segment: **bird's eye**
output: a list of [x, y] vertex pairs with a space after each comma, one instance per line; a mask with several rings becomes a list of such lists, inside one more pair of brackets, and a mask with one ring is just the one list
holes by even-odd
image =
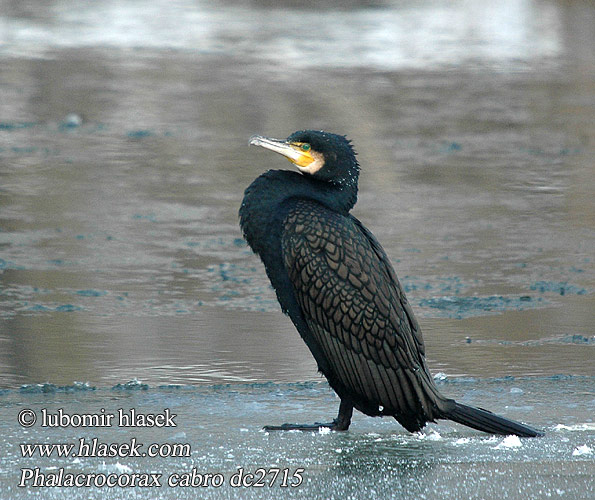
[[301, 145], [301, 149], [306, 152], [310, 150], [311, 148], [310, 144], [306, 143], [305, 143]]

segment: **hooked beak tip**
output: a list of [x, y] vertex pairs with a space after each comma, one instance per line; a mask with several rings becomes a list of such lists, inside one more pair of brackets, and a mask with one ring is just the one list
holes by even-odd
[[258, 146], [262, 144], [262, 136], [258, 135], [254, 135], [250, 137], [248, 143], [250, 145], [254, 145]]

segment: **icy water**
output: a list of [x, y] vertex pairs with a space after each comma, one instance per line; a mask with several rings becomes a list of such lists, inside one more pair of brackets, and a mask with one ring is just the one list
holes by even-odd
[[[442, 390], [466, 402], [482, 401], [512, 417], [522, 419], [546, 429], [547, 436], [540, 439], [521, 439], [514, 437], [494, 437], [447, 423], [429, 426], [424, 434], [407, 434], [393, 421], [356, 416], [351, 429], [345, 433], [265, 433], [261, 426], [293, 417], [312, 422], [335, 414], [338, 402], [326, 384], [316, 382], [295, 384], [243, 384], [147, 388], [138, 384], [107, 388], [28, 386], [0, 397], [3, 498], [84, 498], [166, 498], [284, 498], [341, 499], [345, 498], [446, 499], [494, 498], [529, 499], [556, 498], [589, 499], [593, 497], [593, 402], [588, 387], [592, 377], [543, 377], [526, 379], [447, 379], [438, 383]], [[40, 427], [43, 409], [49, 414], [83, 412], [115, 415], [113, 423], [118, 423], [118, 409], [128, 416], [131, 408], [141, 413], [163, 413], [168, 408], [177, 426], [157, 429], [110, 427], [88, 429]], [[161, 474], [160, 487], [96, 488], [33, 488], [34, 478], [24, 479], [21, 470], [37, 467], [49, 478], [64, 469], [64, 474], [113, 474], [123, 476], [139, 473]], [[80, 438], [91, 447], [94, 438], [103, 443], [127, 444], [134, 438], [140, 444], [139, 453], [160, 453], [166, 457], [102, 458], [81, 456]], [[22, 457], [20, 443], [61, 443], [75, 445], [68, 458]], [[23, 407], [34, 410], [40, 419], [35, 426], [24, 430], [13, 425]], [[166, 487], [170, 480], [179, 485], [180, 477], [195, 472], [195, 486]], [[208, 474], [219, 475], [223, 482], [201, 486], [200, 480]], [[253, 484], [265, 474], [257, 469], [267, 471], [260, 487]], [[173, 445], [189, 445], [189, 457], [185, 449]], [[238, 470], [244, 470], [239, 484]], [[283, 471], [274, 479], [274, 470]], [[555, 411], [550, 396], [555, 395]], [[18, 488], [20, 480], [28, 486]]]
[[[595, 450], [595, 165], [595, 9], [590, 2], [428, 2], [351, 2], [339, 10], [329, 1], [305, 8], [299, 2], [111, 1], [0, 2], [0, 388], [0, 498], [7, 498], [409, 498], [594, 498]], [[411, 436], [393, 421], [356, 416], [348, 434], [263, 433], [262, 425], [327, 420], [335, 416], [339, 401], [316, 373], [314, 362], [289, 321], [280, 312], [261, 265], [242, 240], [236, 219], [244, 188], [266, 168], [291, 168], [283, 158], [246, 145], [253, 133], [282, 137], [302, 127], [345, 133], [354, 141], [362, 168], [360, 199], [354, 212], [376, 235], [393, 261], [424, 331], [429, 363], [443, 393], [545, 429], [545, 439], [495, 438], [445, 422]], [[144, 457], [25, 457], [21, 444], [77, 443], [82, 438], [106, 443], [189, 444], [190, 456]], [[24, 468], [47, 474], [161, 474], [161, 487], [46, 487], [18, 486]], [[55, 416], [61, 408], [64, 414], [117, 414], [119, 408], [145, 414], [175, 413], [175, 427], [43, 427], [42, 411]], [[220, 474], [223, 485], [167, 487], [169, 476]], [[265, 487], [229, 484], [238, 470], [266, 472]], [[19, 425], [18, 414], [31, 409], [39, 420], [30, 428]]]

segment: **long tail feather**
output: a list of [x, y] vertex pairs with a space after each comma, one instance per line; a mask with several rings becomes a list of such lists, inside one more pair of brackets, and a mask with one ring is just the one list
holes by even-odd
[[475, 429], [493, 434], [506, 435], [516, 435], [520, 437], [540, 437], [544, 435], [544, 432], [530, 427], [520, 423], [497, 415], [486, 410], [469, 406], [455, 402], [454, 407], [445, 413], [445, 418]]

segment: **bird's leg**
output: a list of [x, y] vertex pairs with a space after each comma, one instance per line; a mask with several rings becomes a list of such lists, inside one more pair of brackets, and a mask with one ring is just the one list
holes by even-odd
[[349, 401], [342, 399], [340, 404], [338, 416], [332, 422], [328, 423], [300, 424], [288, 424], [288, 423], [278, 426], [266, 426], [262, 429], [266, 431], [291, 430], [312, 431], [317, 431], [324, 428], [327, 428], [333, 431], [345, 431], [349, 428], [353, 412], [353, 404]]
[[333, 422], [334, 428], [331, 430], [344, 431], [348, 430], [350, 425], [353, 412], [353, 404], [349, 401], [342, 399], [340, 404], [339, 411], [337, 418]]

